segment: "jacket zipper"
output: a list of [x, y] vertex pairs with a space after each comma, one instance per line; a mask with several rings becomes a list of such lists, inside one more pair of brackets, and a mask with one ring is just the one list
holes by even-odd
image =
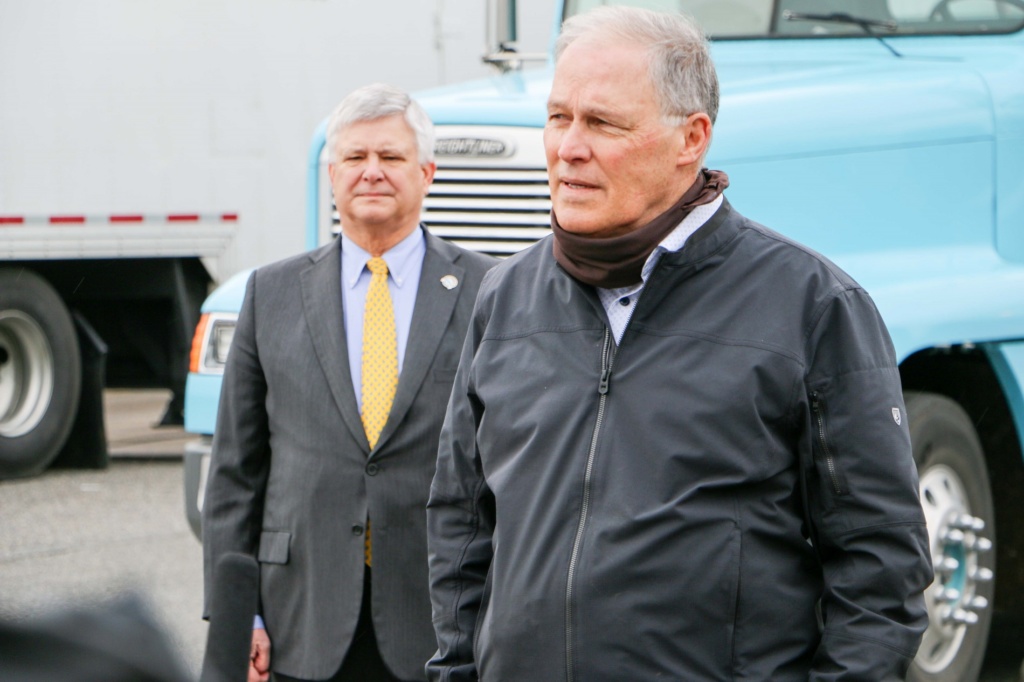
[[601, 362], [601, 372], [598, 389], [599, 399], [598, 412], [588, 455], [585, 471], [584, 488], [578, 524], [574, 540], [570, 559], [566, 592], [565, 612], [566, 622], [566, 682], [573, 682], [575, 677], [574, 672], [573, 618], [574, 614], [574, 580], [589, 507], [592, 472], [600, 430], [602, 425], [614, 356], [611, 344], [610, 330], [606, 327]]
[[811, 395], [812, 401], [812, 410], [815, 416], [817, 427], [818, 439], [824, 455], [829, 476], [832, 483], [834, 492], [838, 495], [844, 494], [837, 468], [836, 462], [828, 443], [826, 433], [823, 403], [818, 392], [814, 391]]

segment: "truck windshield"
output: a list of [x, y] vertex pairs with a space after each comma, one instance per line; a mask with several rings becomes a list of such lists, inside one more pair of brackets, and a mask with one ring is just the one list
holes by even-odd
[[1004, 33], [1017, 31], [1024, 27], [1024, 0], [618, 0], [566, 0], [565, 17], [603, 5], [614, 4], [637, 6], [663, 11], [682, 11], [694, 16], [712, 39], [813, 37], [883, 35], [918, 35]]

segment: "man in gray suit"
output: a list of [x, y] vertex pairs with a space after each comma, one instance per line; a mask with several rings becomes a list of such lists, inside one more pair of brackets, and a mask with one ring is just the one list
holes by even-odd
[[433, 126], [422, 108], [401, 91], [380, 84], [358, 89], [343, 100], [329, 121], [327, 136], [332, 188], [341, 219], [342, 237], [325, 247], [257, 269], [250, 277], [226, 369], [203, 513], [203, 531], [207, 618], [216, 564], [229, 551], [256, 556], [260, 566], [259, 616], [254, 625], [249, 680], [267, 680], [271, 669], [276, 679], [421, 680], [424, 663], [437, 648], [431, 624], [424, 508], [435, 466], [439, 432], [478, 286], [494, 259], [460, 249], [429, 234], [419, 223], [422, 202], [433, 178]]

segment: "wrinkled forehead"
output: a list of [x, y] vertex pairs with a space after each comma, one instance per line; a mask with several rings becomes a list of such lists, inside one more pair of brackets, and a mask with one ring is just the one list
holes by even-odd
[[628, 107], [639, 98], [646, 103], [656, 96], [654, 85], [651, 79], [649, 52], [645, 46], [618, 40], [603, 40], [588, 37], [579, 39], [567, 47], [556, 65], [552, 87], [548, 102], [550, 106], [563, 107], [583, 99], [594, 106], [615, 108]]

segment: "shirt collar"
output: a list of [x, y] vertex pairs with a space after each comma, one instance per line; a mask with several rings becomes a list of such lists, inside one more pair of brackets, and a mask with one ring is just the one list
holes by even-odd
[[695, 207], [656, 247], [645, 262], [641, 274], [641, 282], [630, 286], [612, 289], [599, 289], [602, 300], [613, 301], [624, 296], [630, 296], [641, 290], [663, 254], [681, 250], [689, 238], [715, 214], [722, 204], [724, 196], [720, 195], [707, 204]]
[[723, 202], [723, 195], [719, 195], [711, 202], [694, 208], [679, 225], [662, 240], [645, 263], [642, 272], [642, 281], [646, 281], [663, 253], [679, 251], [690, 237], [713, 216]]
[[[409, 235], [382, 255], [388, 267], [389, 275], [398, 288], [402, 288], [415, 265], [417, 257], [421, 258], [425, 251], [425, 239], [422, 228], [418, 226]], [[342, 266], [343, 280], [350, 289], [355, 287], [371, 255], [342, 233], [340, 237], [342, 241]]]

